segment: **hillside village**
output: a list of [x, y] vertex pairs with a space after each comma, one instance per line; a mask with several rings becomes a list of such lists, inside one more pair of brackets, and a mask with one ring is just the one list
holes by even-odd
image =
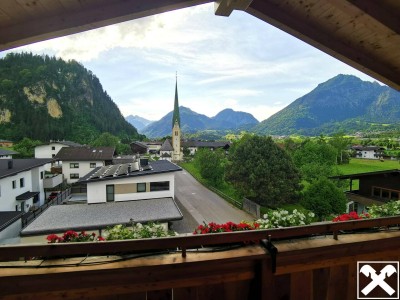
[[[128, 226], [135, 223], [159, 222], [165, 230], [169, 230], [174, 221], [181, 221], [184, 217], [175, 198], [176, 185], [175, 174], [182, 171], [180, 163], [197, 157], [195, 153], [217, 152], [221, 151], [226, 155], [232, 145], [232, 141], [212, 141], [184, 140], [182, 135], [178, 91], [178, 83], [176, 79], [174, 103], [171, 126], [171, 138], [160, 141], [135, 141], [130, 144], [131, 155], [118, 155], [115, 147], [98, 147], [83, 145], [70, 141], [53, 141], [35, 146], [34, 158], [22, 159], [12, 159], [18, 152], [7, 150], [0, 150], [1, 177], [0, 182], [2, 203], [1, 208], [0, 243], [20, 243], [44, 242], [48, 235], [70, 231], [90, 231], [101, 237], [105, 230], [113, 226], [121, 224]], [[361, 216], [372, 205], [381, 205], [389, 200], [400, 200], [400, 183], [397, 179], [400, 170], [390, 170], [366, 173], [333, 176], [332, 180], [351, 180], [347, 196], [346, 213], [355, 212]], [[385, 147], [368, 145], [347, 145], [341, 151], [341, 160], [344, 152], [348, 162], [350, 154], [356, 159], [385, 160], [398, 158], [385, 155]], [[254, 214], [250, 218], [260, 218], [260, 205], [247, 200], [238, 206]], [[2, 146], [12, 147], [12, 141], [1, 140]], [[353, 191], [353, 179], [358, 181], [359, 191]], [[194, 228], [184, 228], [184, 232], [191, 232]]]

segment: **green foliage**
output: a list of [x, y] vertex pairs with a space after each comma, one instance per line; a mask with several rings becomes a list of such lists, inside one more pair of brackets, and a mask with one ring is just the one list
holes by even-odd
[[14, 144], [13, 149], [19, 153], [13, 156], [15, 158], [33, 158], [34, 156], [34, 149], [37, 145], [41, 145], [43, 143], [37, 140], [32, 140], [28, 138], [24, 138], [18, 143]]
[[337, 187], [333, 182], [325, 177], [322, 177], [312, 182], [303, 193], [301, 204], [307, 209], [313, 211], [320, 220], [322, 220], [332, 214], [338, 214], [343, 213], [346, 209], [346, 205], [347, 201], [345, 196], [342, 190]]
[[194, 158], [194, 162], [199, 171], [201, 176], [209, 182], [213, 182], [214, 185], [218, 187], [223, 183], [224, 171], [224, 153], [220, 150], [212, 151], [209, 149], [201, 149], [196, 152]]
[[155, 223], [149, 223], [144, 225], [140, 223], [136, 223], [129, 227], [122, 225], [116, 225], [112, 227], [107, 228], [105, 234], [107, 240], [119, 240], [132, 239], [153, 238], [162, 237], [175, 236], [176, 234], [165, 229], [163, 225]]
[[33, 55], [26, 53], [10, 53], [0, 60], [0, 109], [7, 109], [11, 114], [10, 122], [0, 123], [0, 138], [18, 141], [26, 137], [35, 140], [47, 141], [51, 139], [56, 140], [70, 140], [81, 143], [89, 143], [97, 136], [103, 132], [109, 132], [114, 135], [123, 136], [127, 135], [133, 139], [139, 139], [143, 138], [122, 116], [117, 106], [103, 89], [98, 78], [90, 71], [74, 60], [66, 62], [54, 57]]
[[350, 160], [350, 154], [348, 150], [347, 150], [352, 143], [353, 138], [345, 137], [343, 132], [339, 133], [337, 133], [333, 135], [333, 137], [329, 140], [329, 144], [333, 146], [336, 150], [337, 151], [336, 156], [337, 165], [338, 164], [348, 164]]
[[373, 218], [386, 217], [400, 215], [400, 200], [396, 201], [391, 201], [382, 205], [378, 206], [377, 205], [373, 205], [370, 207], [368, 207], [368, 211], [369, 215]]
[[369, 172], [381, 171], [386, 170], [395, 169], [399, 168], [399, 162], [394, 160], [387, 160], [383, 161], [370, 159], [360, 159], [352, 158], [349, 164], [343, 165], [338, 165], [338, 169], [341, 174], [353, 174]]
[[306, 225], [310, 224], [315, 216], [314, 212], [306, 211], [299, 211], [296, 209], [289, 213], [289, 211], [282, 209], [275, 210], [270, 210], [265, 214], [264, 214], [263, 218], [256, 221], [260, 226], [259, 227], [260, 229], [264, 229], [284, 227], [289, 227]]
[[231, 182], [241, 194], [265, 206], [274, 207], [286, 203], [292, 203], [297, 201], [297, 196], [300, 189], [300, 174], [289, 155], [275, 144], [270, 137], [263, 137], [246, 135], [230, 149], [229, 160], [226, 169], [226, 179]]
[[292, 156], [296, 166], [300, 169], [303, 179], [310, 182], [323, 176], [326, 177], [333, 175], [335, 171], [334, 167], [336, 163], [337, 152], [334, 147], [326, 143], [322, 138], [317, 141], [313, 141], [308, 139], [303, 142], [301, 146], [295, 149]]

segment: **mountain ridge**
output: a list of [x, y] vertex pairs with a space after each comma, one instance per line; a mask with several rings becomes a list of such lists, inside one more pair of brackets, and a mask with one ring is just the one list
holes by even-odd
[[387, 123], [394, 124], [400, 122], [400, 93], [386, 86], [382, 86], [376, 82], [363, 81], [359, 78], [353, 75], [346, 75], [340, 74], [320, 84], [313, 90], [292, 102], [286, 107], [260, 123], [253, 128], [252, 131], [259, 134], [282, 135], [297, 134], [310, 135], [331, 134], [340, 130], [349, 133], [362, 130], [368, 130], [368, 124], [377, 123], [382, 124]]
[[[229, 108], [223, 110], [213, 117], [209, 117], [205, 115], [195, 112], [187, 107], [181, 106], [179, 107], [181, 120], [181, 129], [183, 133], [193, 133], [204, 130], [221, 130], [246, 128], [250, 128], [259, 123], [250, 113], [235, 111]], [[173, 110], [159, 120], [154, 122], [147, 126], [141, 132], [150, 138], [163, 137], [171, 134], [171, 123], [173, 112]]]

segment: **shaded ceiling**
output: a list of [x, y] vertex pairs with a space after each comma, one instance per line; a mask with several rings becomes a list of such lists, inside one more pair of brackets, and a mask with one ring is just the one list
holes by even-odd
[[[216, 14], [227, 16], [235, 9], [243, 10], [277, 27], [386, 84], [400, 91], [400, 0], [394, 0], [269, 0], [220, 0], [215, 3]], [[191, 1], [179, 0], [16, 0], [0, 0], [0, 51], [35, 42], [84, 31], [116, 23], [177, 9], [210, 2], [198, 0]]]

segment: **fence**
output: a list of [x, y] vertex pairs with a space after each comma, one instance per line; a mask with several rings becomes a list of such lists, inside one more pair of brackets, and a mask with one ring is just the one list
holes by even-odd
[[246, 198], [244, 198], [243, 201], [243, 210], [251, 214], [257, 218], [260, 218], [260, 205]]
[[45, 211], [49, 206], [53, 205], [57, 205], [61, 203], [70, 196], [71, 192], [71, 188], [68, 189], [61, 192], [53, 199], [47, 202], [34, 211], [26, 213], [22, 216], [22, 228], [24, 228]]

